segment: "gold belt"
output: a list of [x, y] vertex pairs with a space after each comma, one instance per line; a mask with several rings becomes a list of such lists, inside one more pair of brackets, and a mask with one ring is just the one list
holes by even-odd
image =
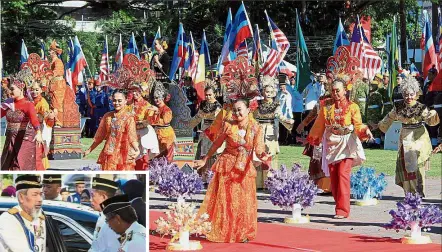
[[334, 125], [330, 125], [326, 127], [331, 130], [332, 135], [333, 134], [338, 135], [346, 135], [352, 133], [354, 130], [353, 125], [347, 126]]

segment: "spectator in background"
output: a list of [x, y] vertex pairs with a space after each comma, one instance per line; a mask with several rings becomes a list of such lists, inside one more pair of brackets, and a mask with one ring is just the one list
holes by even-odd
[[11, 186], [6, 187], [3, 191], [2, 190], [1, 196], [8, 197], [15, 197], [16, 193], [16, 191], [15, 187]]
[[[277, 95], [277, 101], [279, 102], [282, 116], [286, 118], [287, 119], [293, 119], [292, 104], [292, 97], [290, 92], [288, 91], [287, 86], [287, 75], [283, 74], [279, 74], [279, 88], [280, 90]], [[283, 127], [279, 127], [279, 141], [280, 145], [288, 145], [290, 140], [291, 132], [289, 132], [286, 128], [282, 126]]]
[[290, 143], [292, 144], [296, 144], [298, 139], [302, 135], [297, 133], [296, 129], [302, 121], [303, 117], [302, 115], [304, 111], [303, 97], [299, 92], [297, 89], [296, 84], [296, 76], [293, 76], [290, 80], [290, 85], [287, 85], [287, 88], [291, 94], [292, 98], [292, 110], [294, 122], [294, 125], [291, 134], [291, 139]]
[[134, 208], [137, 214], [138, 221], [142, 226], [146, 227], [146, 204], [144, 200], [143, 199], [143, 195], [145, 192], [145, 185], [140, 181], [135, 179], [127, 181], [122, 187], [122, 190], [124, 194], [128, 194], [127, 195], [132, 207]]
[[62, 201], [68, 202], [67, 201], [67, 200], [70, 194], [66, 188], [62, 188], [60, 192], [61, 198], [62, 196]]
[[[308, 84], [302, 93], [305, 102], [305, 106], [304, 110], [303, 117], [306, 117], [310, 112], [310, 111], [314, 109], [316, 104], [318, 103], [319, 97], [323, 95], [325, 93], [325, 89], [324, 85], [326, 82], [326, 77], [324, 73], [319, 74], [319, 81], [317, 82], [315, 81], [315, 77], [312, 72], [311, 79], [312, 82]], [[306, 125], [304, 129], [307, 133], [309, 132], [312, 125]]]
[[91, 204], [91, 191], [88, 189], [84, 189], [81, 193], [80, 197], [81, 199], [80, 203], [86, 205], [90, 206]]

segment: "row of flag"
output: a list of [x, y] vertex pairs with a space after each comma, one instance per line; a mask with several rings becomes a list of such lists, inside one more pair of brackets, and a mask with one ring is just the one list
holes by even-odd
[[[239, 56], [248, 57], [249, 53], [246, 39], [253, 38], [252, 55], [251, 60], [257, 71], [264, 75], [274, 76], [280, 72], [292, 75], [283, 60], [290, 47], [290, 43], [285, 35], [265, 12], [270, 34], [270, 47], [265, 60], [263, 54], [258, 25], [255, 25], [255, 30], [253, 31], [243, 2], [232, 20], [231, 8], [228, 12], [222, 50], [217, 63], [218, 74], [222, 74], [224, 66]], [[211, 65], [210, 54], [205, 32], [203, 32], [200, 51], [196, 49], [192, 34], [186, 35], [183, 25], [180, 23], [173, 57], [169, 74], [169, 79], [173, 80], [178, 69], [182, 68], [184, 74], [181, 76], [189, 76], [197, 89], [199, 98], [202, 99], [203, 93], [203, 84], [205, 76], [205, 67]], [[348, 46], [352, 55], [360, 59], [360, 68], [363, 72], [365, 77], [372, 79], [382, 66], [382, 60], [373, 48], [368, 39], [358, 17], [350, 40], [348, 39], [340, 18], [338, 25], [333, 52], [340, 46]], [[439, 7], [438, 23], [439, 31], [436, 44], [433, 44], [431, 33], [431, 25], [429, 21], [428, 14], [424, 12], [425, 22], [422, 37], [423, 63], [422, 70], [425, 77], [431, 67], [435, 65], [438, 69], [442, 69], [442, 57], [440, 52], [442, 47], [442, 21], [441, 12]], [[310, 81], [310, 59], [297, 14], [296, 19], [296, 56], [297, 76], [296, 81], [298, 90], [302, 90]], [[88, 66], [77, 37], [73, 40], [68, 40], [68, 60], [66, 66], [66, 79], [71, 87], [75, 87], [83, 70]], [[391, 76], [391, 87], [394, 88], [396, 79], [392, 76], [398, 71], [399, 59], [396, 23], [396, 19], [394, 19], [389, 47], [388, 70]], [[99, 81], [105, 81], [110, 72], [107, 37], [104, 42], [100, 64]], [[115, 59], [114, 71], [122, 64], [123, 58], [122, 40], [120, 35], [119, 42]], [[140, 56], [133, 32], [124, 54], [131, 53]], [[24, 41], [22, 41], [20, 64], [26, 62], [29, 55]], [[151, 48], [155, 52], [155, 40], [161, 37], [161, 32], [159, 27]], [[41, 40], [41, 59], [46, 59], [44, 44]], [[147, 40], [144, 32], [142, 50], [147, 51]]]

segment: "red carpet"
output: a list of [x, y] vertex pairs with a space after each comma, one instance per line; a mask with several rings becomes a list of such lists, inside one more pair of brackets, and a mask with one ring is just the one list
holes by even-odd
[[[262, 223], [258, 223], [258, 231], [256, 239], [247, 243], [235, 243], [231, 244], [223, 243], [213, 243], [203, 239], [191, 237], [191, 240], [200, 240], [203, 247], [203, 251], [227, 251], [231, 252], [236, 251], [254, 252], [281, 251], [316, 251], [345, 252], [354, 251], [360, 252], [369, 251], [374, 252], [383, 251], [394, 252], [411, 251], [416, 252], [420, 251], [424, 252], [437, 251], [441, 251], [441, 244], [415, 245], [408, 245], [402, 244], [397, 239], [374, 237], [347, 233], [304, 228], [276, 224]], [[155, 235], [150, 235], [150, 251], [164, 251], [169, 240], [168, 237], [161, 238]], [[156, 211], [150, 211], [150, 229], [153, 230], [157, 227], [153, 222], [161, 216], [165, 216], [162, 212]]]

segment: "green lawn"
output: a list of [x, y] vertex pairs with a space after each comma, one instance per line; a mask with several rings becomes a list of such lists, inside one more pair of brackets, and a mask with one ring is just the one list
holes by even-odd
[[[379, 172], [383, 172], [387, 175], [394, 175], [397, 152], [393, 151], [373, 149], [365, 149], [367, 160], [364, 166], [373, 167]], [[297, 146], [282, 146], [278, 159], [279, 159], [279, 164], [291, 165], [293, 163], [299, 163], [306, 169], [308, 168], [309, 160], [307, 156], [302, 155], [303, 147]], [[437, 154], [432, 156], [431, 161], [431, 169], [427, 173], [427, 177], [441, 177], [442, 169], [442, 154]], [[97, 160], [103, 145], [99, 145], [87, 158], [88, 159]], [[83, 138], [81, 141], [83, 146], [83, 150], [86, 150], [92, 143], [92, 139], [88, 138]], [[0, 147], [2, 147], [4, 140], [4, 135], [0, 139], [1, 140]]]

